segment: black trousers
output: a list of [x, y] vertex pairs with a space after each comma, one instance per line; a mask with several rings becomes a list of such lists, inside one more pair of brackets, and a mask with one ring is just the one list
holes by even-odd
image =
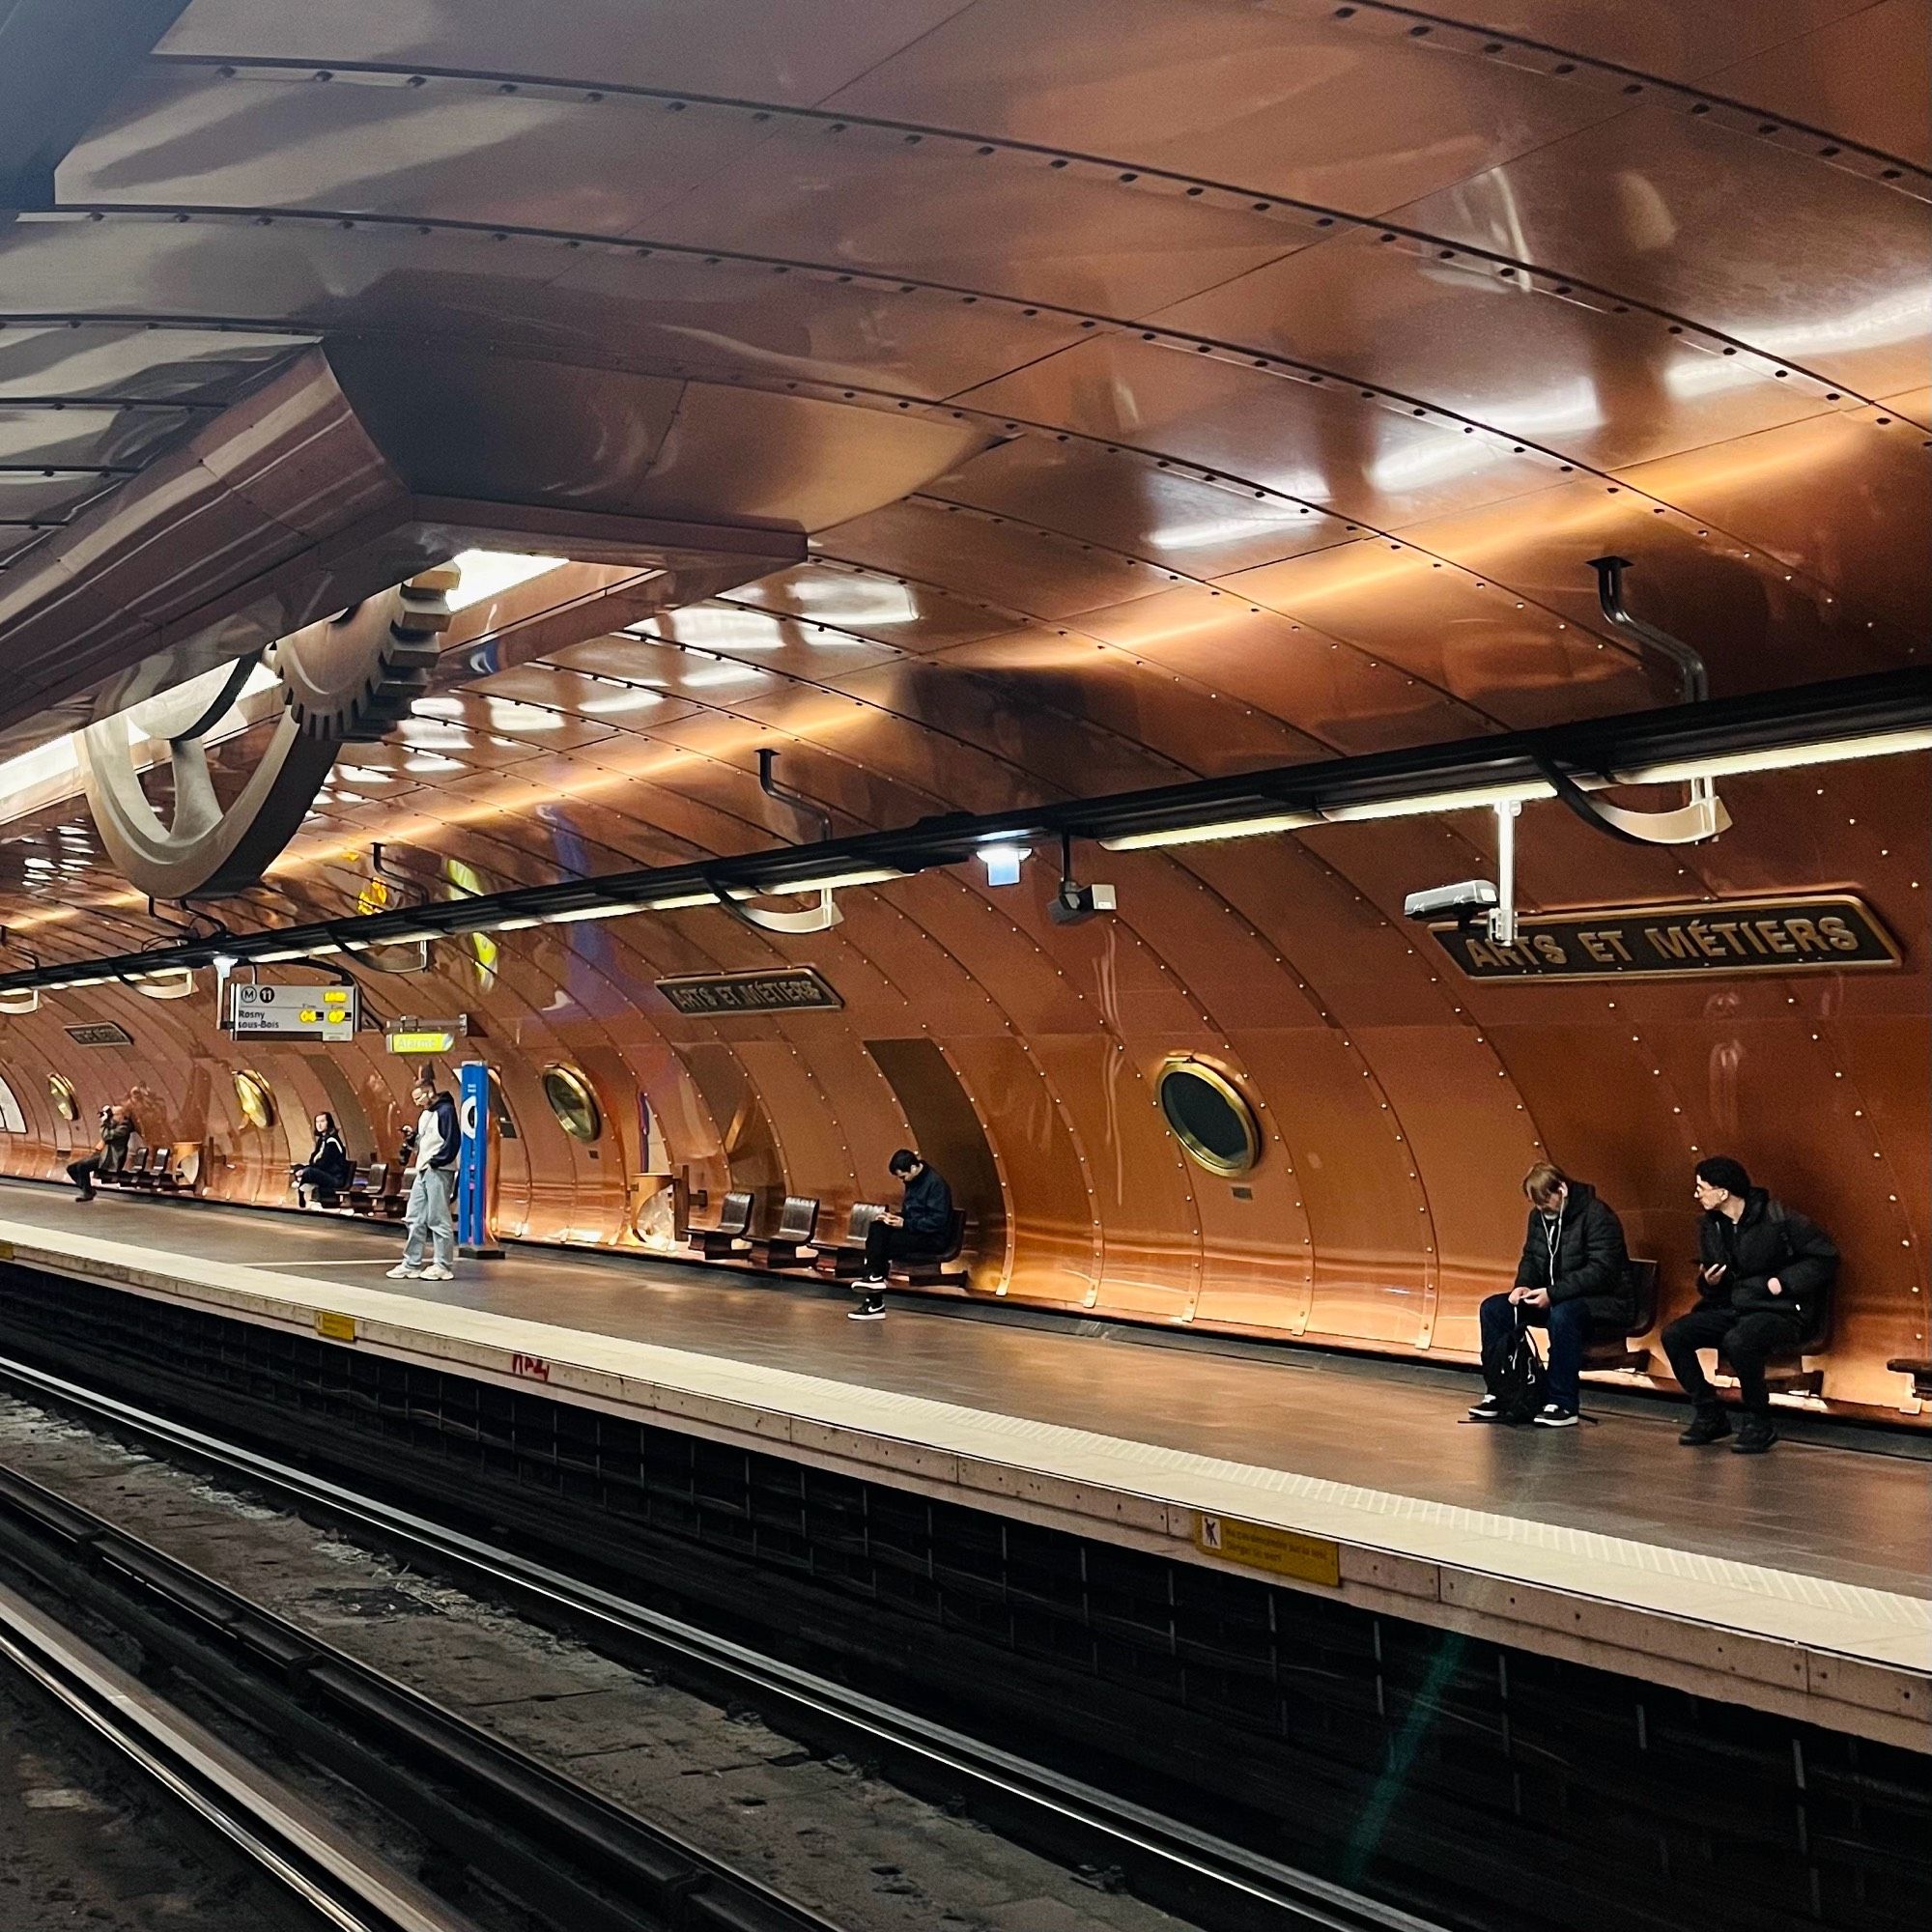
[[295, 1179], [298, 1194], [305, 1189], [313, 1191], [319, 1200], [333, 1198], [349, 1185], [349, 1181], [317, 1165], [307, 1163], [298, 1170]]
[[1699, 1408], [1716, 1408], [1719, 1400], [1702, 1371], [1696, 1352], [1701, 1348], [1719, 1348], [1738, 1375], [1742, 1408], [1750, 1413], [1769, 1414], [1769, 1394], [1765, 1379], [1765, 1365], [1775, 1353], [1796, 1348], [1803, 1330], [1797, 1314], [1772, 1310], [1740, 1313], [1726, 1306], [1698, 1307], [1668, 1324], [1662, 1333], [1662, 1343], [1675, 1378]]
[[93, 1192], [96, 1177], [103, 1173], [113, 1175], [120, 1171], [119, 1163], [108, 1164], [100, 1152], [97, 1151], [70, 1164], [67, 1169], [70, 1179], [84, 1195]]
[[941, 1251], [940, 1244], [924, 1234], [875, 1219], [867, 1228], [864, 1272], [868, 1279], [883, 1281], [895, 1261], [915, 1261], [936, 1257]]

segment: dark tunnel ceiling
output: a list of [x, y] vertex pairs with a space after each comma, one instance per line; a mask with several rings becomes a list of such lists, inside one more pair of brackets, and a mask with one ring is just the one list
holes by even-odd
[[[1913, 665], [1923, 650], [1927, 540], [1925, 7], [1913, 0], [1514, 5], [1467, 12], [1122, 0], [707, 0], [641, 9], [621, 0], [524, 7], [351, 0], [325, 11], [195, 0], [59, 168], [55, 205], [0, 229], [0, 600], [85, 508], [311, 343], [380, 364], [464, 351], [552, 367], [601, 441], [565, 452], [505, 382], [500, 418], [443, 424], [452, 466], [487, 449], [504, 493], [552, 503], [647, 452], [706, 518], [809, 531], [808, 562], [628, 635], [596, 637], [446, 696], [337, 783], [295, 856], [297, 911], [316, 905], [331, 849], [399, 823], [498, 823], [559, 789], [626, 785], [662, 831], [621, 856], [657, 864], [771, 841], [746, 775], [760, 741], [838, 768], [844, 830], [1515, 729], [1675, 702], [1669, 677], [1602, 626], [1585, 559], [1610, 550], [1633, 557], [1632, 599], [1704, 651], [1717, 696]], [[620, 372], [681, 380], [711, 413], [599, 409]], [[903, 489], [907, 418], [932, 425], [930, 474]], [[749, 803], [699, 797], [727, 767]], [[61, 891], [114, 886], [76, 862]]]

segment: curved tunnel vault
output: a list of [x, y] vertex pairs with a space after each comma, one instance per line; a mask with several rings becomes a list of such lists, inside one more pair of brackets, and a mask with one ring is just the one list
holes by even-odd
[[[1633, 601], [1701, 652], [1718, 698], [1922, 665], [1926, 648], [1928, 143], [1912, 88], [1924, 9], [1519, 5], [1499, 29], [1470, 11], [1132, 0], [712, 0], [700, 7], [404, 10], [355, 0], [317, 21], [230, 0], [195, 0], [59, 167], [54, 204], [0, 229], [0, 635], [14, 744], [232, 611], [270, 525], [327, 553], [348, 516], [348, 458], [221, 476], [260, 525], [198, 527], [63, 649], [98, 534], [230, 409], [323, 355], [367, 444], [355, 485], [415, 536], [503, 514], [492, 543], [580, 559], [461, 613], [428, 696], [389, 739], [347, 754], [265, 882], [220, 908], [238, 928], [344, 913], [369, 884], [372, 847], [430, 897], [755, 850], [781, 839], [756, 784], [760, 750], [845, 833], [1636, 712], [1678, 700], [1674, 673], [1604, 620], [1586, 560], [1629, 556]], [[499, 1170], [498, 1222], [529, 1238], [633, 1244], [653, 1189], [875, 1199], [893, 1148], [940, 1134], [976, 1208], [971, 1293], [1237, 1333], [1466, 1357], [1476, 1301], [1513, 1265], [1522, 1168], [1547, 1155], [1597, 1182], [1664, 1270], [1666, 1310], [1690, 1296], [1690, 1163], [1722, 1147], [1827, 1222], [1848, 1257], [1825, 1393], [1851, 1409], [1916, 1411], [1889, 1358], [1927, 1352], [1927, 757], [1726, 779], [1733, 829], [1702, 847], [1619, 846], [1549, 804], [1521, 819], [1519, 878], [1530, 910], [1701, 905], [1853, 890], [1903, 945], [1896, 972], [1517, 984], [1472, 982], [1401, 907], [1415, 886], [1493, 872], [1492, 820], [1460, 811], [1079, 862], [1119, 889], [1117, 914], [1070, 927], [1049, 917], [1057, 855], [1038, 848], [1011, 888], [967, 865], [843, 893], [836, 930], [787, 938], [701, 908], [436, 945], [423, 976], [359, 974], [378, 1011], [470, 1013], [518, 1137]], [[101, 1099], [134, 1089], [146, 1137], [199, 1144], [210, 1194], [278, 1200], [298, 1122], [327, 1106], [372, 1155], [394, 1148], [403, 1070], [381, 1044], [252, 1054], [279, 1118], [246, 1123], [207, 984], [180, 1003], [97, 986], [0, 1019], [0, 1064], [23, 1121], [0, 1148], [13, 1172], [53, 1174]], [[161, 933], [106, 869], [59, 774], [9, 794], [0, 869], [8, 941], [45, 962], [138, 949]], [[1218, 1068], [1253, 1106], [1260, 1158], [1236, 1176], [1192, 1162], [1162, 1121], [1155, 1086], [1177, 1055]], [[658, 980], [809, 963], [842, 1001], [833, 1011], [700, 1019], [673, 1011]], [[644, 518], [662, 558], [756, 533], [763, 562], [651, 596], [612, 530]], [[600, 1100], [596, 1140], [564, 1133], [543, 1096], [554, 1066], [579, 1069]], [[267, 720], [215, 747], [216, 782], [236, 789]], [[99, 1022], [132, 1044], [82, 1047], [67, 1030]], [[52, 1073], [76, 1087], [80, 1123], [53, 1112]]]

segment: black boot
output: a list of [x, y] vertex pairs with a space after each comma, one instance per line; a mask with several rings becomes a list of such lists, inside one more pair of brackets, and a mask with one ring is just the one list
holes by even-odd
[[1732, 1454], [1760, 1454], [1766, 1452], [1776, 1439], [1776, 1433], [1769, 1415], [1760, 1413], [1748, 1413], [1744, 1418], [1737, 1438], [1732, 1445]]
[[1720, 1440], [1732, 1435], [1732, 1427], [1728, 1417], [1721, 1408], [1700, 1406], [1687, 1428], [1680, 1435], [1678, 1441], [1685, 1446], [1704, 1446]]

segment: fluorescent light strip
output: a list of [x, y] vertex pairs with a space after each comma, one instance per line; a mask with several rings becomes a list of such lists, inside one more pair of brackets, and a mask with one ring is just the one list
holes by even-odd
[[1502, 804], [1552, 800], [1557, 794], [1548, 782], [1532, 781], [1509, 785], [1475, 788], [1369, 802], [1321, 810], [1316, 815], [1321, 822], [1335, 823], [1364, 822], [1432, 814], [1445, 811], [1492, 808]]
[[1296, 811], [1241, 819], [1210, 822], [1197, 827], [1182, 826], [1105, 838], [1097, 842], [1108, 851], [1127, 851], [1237, 839], [1304, 829], [1322, 821], [1318, 813]]
[[1718, 754], [1692, 761], [1679, 761], [1615, 774], [1617, 783], [1660, 783], [1687, 781], [1694, 778], [1712, 778], [1772, 772], [1932, 751], [1932, 727], [1838, 739], [1775, 750]]

